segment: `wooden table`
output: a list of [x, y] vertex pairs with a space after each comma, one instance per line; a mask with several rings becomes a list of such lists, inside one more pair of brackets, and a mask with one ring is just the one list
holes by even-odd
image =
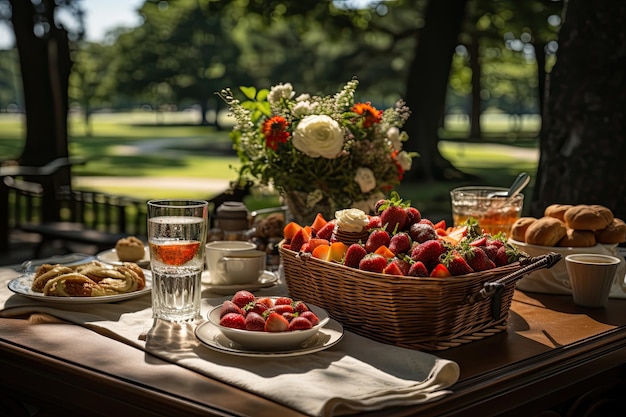
[[[516, 292], [510, 314], [508, 330], [478, 341], [436, 353], [438, 356], [456, 361], [461, 367], [461, 379], [452, 388], [454, 393], [438, 401], [415, 407], [394, 408], [362, 415], [377, 416], [482, 415], [532, 416], [550, 410], [557, 413], [541, 415], [609, 415], [606, 410], [622, 408], [618, 415], [626, 415], [626, 401], [620, 404], [626, 384], [626, 300], [611, 299], [605, 309], [583, 309], [574, 306], [571, 297]], [[0, 319], [0, 405], [15, 405], [14, 398], [37, 405], [47, 416], [74, 415], [106, 416], [117, 415], [150, 416], [301, 416], [301, 414], [276, 403], [175, 365], [161, 361], [137, 349], [102, 336], [79, 326], [64, 323], [32, 325], [27, 319]], [[45, 351], [38, 349], [41, 345], [51, 346]], [[597, 414], [587, 413], [596, 408]]]

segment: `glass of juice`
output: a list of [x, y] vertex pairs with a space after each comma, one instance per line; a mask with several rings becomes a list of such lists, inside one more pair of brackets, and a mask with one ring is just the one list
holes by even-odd
[[153, 317], [170, 321], [184, 321], [193, 320], [200, 316], [201, 273], [204, 267], [205, 245], [207, 233], [208, 202], [200, 200], [161, 199], [148, 201], [148, 239], [150, 248], [152, 280], [152, 299]]
[[493, 194], [498, 192], [502, 193], [508, 191], [507, 188], [483, 186], [467, 186], [453, 189], [450, 193], [451, 197], [452, 213], [454, 226], [459, 226], [464, 224], [470, 217], [475, 219], [484, 232], [494, 236], [500, 232], [504, 233], [509, 236], [511, 228], [515, 221], [520, 218], [523, 206], [524, 195], [520, 193], [511, 198]]

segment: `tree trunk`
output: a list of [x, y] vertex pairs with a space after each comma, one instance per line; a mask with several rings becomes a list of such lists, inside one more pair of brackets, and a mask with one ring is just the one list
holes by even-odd
[[537, 178], [530, 210], [534, 216], [540, 216], [547, 205], [554, 203], [571, 204], [601, 204], [613, 210], [616, 217], [626, 220], [626, 166], [623, 158], [626, 153], [626, 119], [623, 112], [626, 107], [626, 80], [623, 75], [626, 64], [626, 4], [609, 0], [601, 0], [590, 2], [583, 0], [570, 0], [559, 36], [559, 49], [557, 55], [557, 62], [550, 75], [549, 90], [540, 141], [540, 158]]
[[469, 49], [470, 67], [472, 71], [471, 82], [472, 86], [471, 99], [472, 97], [470, 113], [470, 139], [482, 139], [482, 133], [480, 121], [482, 111], [481, 88], [481, 69], [479, 57], [479, 38], [474, 30], [472, 33], [472, 41], [470, 45], [468, 45]]
[[451, 179], [462, 174], [443, 158], [438, 149], [438, 129], [444, 112], [445, 100], [454, 50], [458, 43], [458, 36], [465, 13], [467, 0], [453, 0], [449, 1], [429, 1], [425, 15], [425, 25], [420, 31], [415, 54], [409, 70], [409, 77], [407, 82], [406, 103], [413, 113], [405, 125], [409, 138], [406, 149], [419, 152], [420, 158], [415, 159], [413, 169], [404, 175], [408, 180], [425, 178], [429, 180], [436, 179]]
[[[32, 1], [11, 0], [12, 20], [20, 62], [26, 115], [26, 138], [24, 148], [19, 159], [22, 165], [41, 166], [57, 158], [68, 156], [67, 122], [68, 104], [68, 88], [71, 63], [67, 32], [57, 27], [54, 22], [56, 4], [54, 0], [43, 0], [44, 7], [37, 10], [43, 10], [42, 14], [38, 14]], [[64, 168], [53, 178], [42, 178], [32, 179], [41, 183], [44, 188], [43, 215], [45, 220], [57, 220], [58, 210], [55, 193], [59, 186], [70, 186], [70, 173], [69, 168]], [[39, 36], [35, 36], [36, 15], [49, 24], [48, 32]]]
[[538, 86], [537, 88], [538, 98], [538, 102], [539, 114], [541, 115], [545, 114], [544, 108], [545, 104], [546, 86], [546, 54], [545, 50], [546, 44], [542, 42], [534, 42], [533, 45], [535, 52], [537, 67]]

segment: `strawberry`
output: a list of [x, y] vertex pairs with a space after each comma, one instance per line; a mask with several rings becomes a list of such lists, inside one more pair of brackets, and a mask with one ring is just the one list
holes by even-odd
[[446, 249], [442, 242], [438, 240], [428, 240], [415, 247], [411, 253], [411, 259], [414, 261], [419, 261], [423, 262], [426, 267], [430, 270], [436, 266], [440, 261], [440, 256], [446, 252]]
[[487, 245], [487, 236], [483, 236], [485, 235], [482, 236], [477, 238], [469, 243], [470, 246], [474, 246], [478, 247], [479, 246], [483, 247]]
[[436, 265], [436, 266], [433, 270], [429, 276], [431, 277], [442, 278], [450, 277], [452, 275], [446, 266], [440, 263]]
[[288, 326], [288, 330], [290, 331], [299, 330], [304, 330], [311, 329], [313, 326], [311, 322], [307, 319], [299, 316], [292, 319]]
[[426, 224], [432, 226], [434, 229], [434, 223], [430, 220], [426, 218], [421, 218], [423, 219], [420, 219], [419, 223], [424, 224]]
[[307, 233], [306, 233], [304, 228], [297, 230], [290, 243], [290, 250], [297, 252], [299, 252], [304, 244], [309, 240], [310, 236], [307, 236]]
[[249, 314], [252, 312], [262, 315], [263, 313], [269, 309], [269, 307], [265, 304], [258, 301], [249, 304], [245, 307], [247, 307], [247, 314]]
[[354, 268], [358, 268], [360, 262], [367, 253], [366, 249], [362, 244], [354, 243], [349, 246], [344, 257], [344, 262], [343, 260], [344, 265]]
[[470, 247], [465, 253], [465, 257], [468, 263], [472, 268], [473, 270], [477, 272], [495, 268], [495, 264], [487, 255], [484, 250], [480, 247]]
[[504, 246], [500, 246], [497, 251], [494, 259], [493, 259], [496, 266], [503, 266], [508, 264], [509, 263], [509, 259], [507, 253], [507, 248]]
[[235, 293], [231, 299], [232, 302], [238, 306], [238, 307], [243, 308], [248, 304], [254, 301], [255, 300], [255, 296], [250, 292], [246, 290], [240, 290]]
[[289, 297], [279, 297], [274, 300], [274, 304], [275, 306], [280, 305], [289, 305], [293, 304], [293, 299]]
[[446, 222], [445, 220], [440, 220], [440, 221], [434, 224], [433, 226], [437, 231], [437, 229], [441, 229], [445, 230], [447, 229]]
[[280, 314], [287, 313], [294, 313], [294, 308], [290, 305], [276, 305], [270, 309], [271, 312], [275, 312]]
[[403, 275], [408, 275], [409, 270], [411, 265], [409, 261], [411, 259], [404, 255], [399, 256], [401, 257], [396, 257], [391, 260], [391, 263], [395, 263], [399, 268], [401, 271]]
[[296, 315], [292, 312], [284, 312], [280, 314], [283, 316], [289, 323]]
[[381, 223], [388, 233], [392, 234], [405, 228], [408, 224], [408, 217], [406, 209], [409, 205], [408, 201], [404, 203], [396, 191], [391, 193], [390, 197], [377, 208], [377, 213], [380, 213]]
[[223, 316], [220, 320], [219, 324], [225, 327], [239, 329], [246, 329], [245, 319], [243, 315], [235, 313], [228, 313]]
[[474, 271], [469, 265], [464, 257], [457, 251], [450, 251], [444, 258], [442, 262], [448, 269], [452, 276], [456, 276], [468, 274], [474, 272]]
[[251, 311], [246, 315], [245, 320], [245, 329], [251, 331], [264, 331], [265, 321], [261, 315]]
[[381, 208], [384, 205], [388, 203], [388, 200], [384, 199], [379, 199], [375, 204], [374, 209], [374, 213], [379, 213], [382, 211]]
[[269, 308], [273, 307], [274, 303], [273, 299], [269, 297], [262, 297], [258, 299], [257, 298], [257, 303], [265, 305], [268, 309]]
[[228, 299], [227, 301], [224, 301], [220, 309], [220, 318], [229, 313], [235, 313], [243, 315], [243, 310], [237, 305]]
[[411, 224], [418, 223], [421, 219], [421, 214], [419, 210], [417, 208], [413, 207], [407, 207], [406, 209], [408, 221], [410, 226]]
[[502, 240], [498, 238], [489, 238], [487, 241], [487, 246], [492, 245], [498, 247], [498, 248], [504, 246], [505, 244], [506, 243]]
[[395, 263], [391, 262], [387, 264], [387, 265], [383, 270], [382, 272], [383, 274], [403, 276], [404, 275], [399, 266]]
[[327, 222], [320, 230], [316, 231], [316, 237], [320, 239], [323, 239], [330, 240], [332, 234], [334, 230], [336, 221], [335, 219], [332, 220]]
[[401, 232], [392, 236], [390, 240], [389, 249], [396, 255], [409, 252], [412, 243], [409, 235], [405, 232]]
[[308, 307], [305, 303], [301, 301], [298, 301], [294, 303], [294, 310], [298, 313], [300, 314], [307, 311], [310, 311]]
[[299, 317], [303, 317], [310, 321], [313, 327], [319, 323], [319, 318], [311, 311], [305, 311], [300, 314]]
[[264, 331], [269, 332], [282, 332], [288, 330], [289, 322], [282, 315], [275, 312], [273, 312], [268, 315], [265, 322]]
[[481, 247], [483, 250], [491, 260], [495, 262], [496, 255], [499, 248], [497, 246], [493, 245], [487, 245], [483, 247]]
[[417, 222], [411, 225], [409, 229], [409, 234], [413, 241], [418, 241], [416, 242], [422, 243], [426, 241], [431, 240], [437, 239], [438, 236], [433, 226], [426, 223]]
[[359, 265], [359, 269], [365, 271], [378, 272], [378, 273], [382, 272], [387, 265], [387, 258], [381, 255], [373, 253], [369, 253], [360, 261]]
[[388, 233], [384, 230], [380, 229], [376, 229], [370, 233], [365, 245], [365, 250], [369, 253], [375, 252], [380, 246], [388, 246], [390, 243], [390, 237]]
[[369, 221], [367, 226], [367, 230], [379, 229], [382, 228], [382, 224], [380, 216], [376, 215], [377, 216], [370, 216]]
[[411, 276], [420, 277], [426, 277], [430, 274], [429, 273], [426, 267], [423, 262], [419, 261], [412, 263], [407, 275]]

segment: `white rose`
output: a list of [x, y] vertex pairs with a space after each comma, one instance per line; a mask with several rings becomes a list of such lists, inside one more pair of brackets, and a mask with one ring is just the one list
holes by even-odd
[[307, 155], [313, 158], [322, 157], [329, 159], [335, 159], [343, 148], [344, 133], [339, 123], [330, 117], [325, 115], [312, 115], [306, 117], [299, 122], [294, 132], [292, 141], [295, 148]]
[[396, 127], [392, 127], [388, 129], [387, 133], [387, 137], [390, 141], [394, 150], [401, 150], [402, 148], [402, 142], [399, 129]]
[[398, 153], [396, 157], [398, 162], [404, 171], [407, 171], [411, 169], [412, 163], [412, 159], [410, 155], [406, 152], [402, 151]]
[[354, 179], [360, 186], [361, 192], [366, 193], [373, 190], [376, 186], [376, 179], [371, 169], [362, 167], [359, 167], [356, 171]]

